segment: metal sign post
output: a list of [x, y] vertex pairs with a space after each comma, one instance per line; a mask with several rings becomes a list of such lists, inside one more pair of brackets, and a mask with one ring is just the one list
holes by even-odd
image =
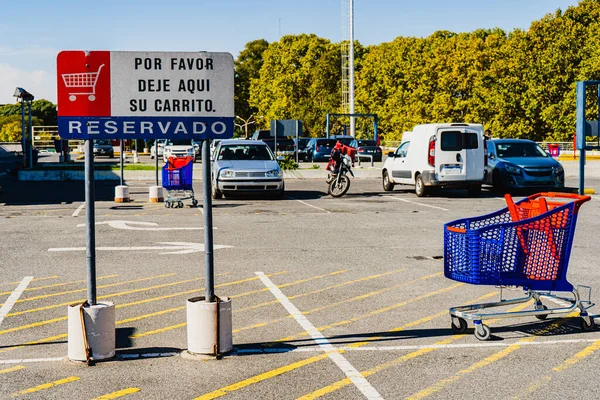
[[155, 145], [154, 143], [155, 149], [155, 184], [158, 188], [159, 184], [159, 172], [158, 150], [159, 146], [158, 145], [158, 140], [155, 140]]
[[123, 186], [124, 184], [124, 144], [122, 138], [120, 141], [120, 185]]
[[87, 301], [92, 306], [97, 304], [96, 289], [96, 264], [95, 221], [95, 191], [94, 168], [94, 155], [93, 153], [94, 147], [92, 139], [87, 139], [85, 145], [85, 191], [86, 213], [86, 267], [87, 289]]
[[202, 146], [202, 174], [203, 196], [204, 225], [205, 271], [206, 282], [205, 289], [205, 302], [214, 302], [215, 298], [214, 289], [214, 275], [213, 238], [212, 205], [212, 190], [211, 173], [210, 150], [210, 140], [204, 140]]

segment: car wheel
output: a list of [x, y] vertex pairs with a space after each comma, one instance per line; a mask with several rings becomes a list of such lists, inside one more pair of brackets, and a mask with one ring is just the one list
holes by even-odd
[[415, 185], [415, 192], [418, 197], [424, 197], [428, 193], [428, 189], [425, 185], [421, 174], [420, 174], [416, 176]]
[[391, 181], [389, 177], [388, 171], [384, 171], [383, 174], [383, 187], [384, 191], [390, 192], [388, 191], [393, 191], [395, 185]]
[[469, 196], [472, 197], [479, 197], [481, 193], [481, 184], [472, 184], [468, 186], [467, 191]]
[[214, 184], [212, 186], [212, 198], [215, 199], [222, 199], [223, 195], [221, 191], [218, 190]]

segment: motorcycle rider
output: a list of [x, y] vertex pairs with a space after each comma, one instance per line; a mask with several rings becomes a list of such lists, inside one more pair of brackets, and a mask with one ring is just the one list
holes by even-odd
[[337, 141], [331, 152], [331, 156], [327, 166], [326, 169], [332, 172], [333, 175], [337, 174], [342, 157], [342, 150], [343, 146], [341, 142]]

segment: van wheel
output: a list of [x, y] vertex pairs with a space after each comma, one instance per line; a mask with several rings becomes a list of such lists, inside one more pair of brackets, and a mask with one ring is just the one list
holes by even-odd
[[471, 184], [473, 185], [469, 185], [467, 189], [468, 195], [471, 197], [479, 197], [481, 193], [481, 185], [479, 184]]
[[415, 192], [418, 197], [423, 197], [427, 195], [428, 190], [424, 183], [422, 176], [422, 175], [418, 174], [416, 178], [415, 183]]
[[388, 173], [388, 171], [384, 171], [383, 176], [383, 187], [384, 191], [393, 191], [395, 184], [391, 182]]

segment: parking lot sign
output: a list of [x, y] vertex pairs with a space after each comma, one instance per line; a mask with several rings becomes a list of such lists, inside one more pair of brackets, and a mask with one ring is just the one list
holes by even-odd
[[230, 53], [192, 52], [153, 52], [63, 51], [57, 55], [57, 78], [59, 135], [64, 139], [146, 139], [187, 138], [199, 140], [232, 138], [234, 129], [234, 76], [233, 57]]

